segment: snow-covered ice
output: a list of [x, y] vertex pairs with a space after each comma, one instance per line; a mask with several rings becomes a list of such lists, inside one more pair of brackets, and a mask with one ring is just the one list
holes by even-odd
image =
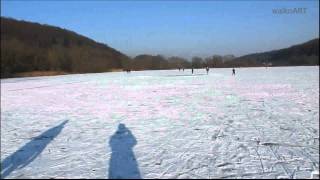
[[211, 69], [208, 76], [204, 69], [195, 70], [195, 74], [191, 76], [191, 70], [180, 71], [176, 70], [132, 72], [128, 74], [124, 72], [66, 75], [62, 76], [1, 79], [1, 174], [3, 178], [307, 178], [319, 176], [319, 67], [312, 67], [236, 68], [236, 76], [231, 76], [231, 69]]

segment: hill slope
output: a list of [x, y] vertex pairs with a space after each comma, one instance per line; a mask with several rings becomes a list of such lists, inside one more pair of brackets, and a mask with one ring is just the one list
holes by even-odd
[[256, 53], [243, 56], [236, 58], [226, 64], [240, 66], [260, 66], [266, 63], [272, 63], [273, 66], [288, 66], [311, 65], [319, 65], [319, 38], [317, 38], [301, 44], [292, 46], [288, 48], [260, 53]]
[[90, 39], [67, 30], [56, 27], [23, 21], [20, 21], [8, 18], [1, 17], [1, 78], [12, 77], [17, 73], [35, 71], [62, 71], [70, 73], [105, 72], [114, 69], [122, 68], [129, 61], [129, 57], [114, 49], [104, 44], [96, 42]]

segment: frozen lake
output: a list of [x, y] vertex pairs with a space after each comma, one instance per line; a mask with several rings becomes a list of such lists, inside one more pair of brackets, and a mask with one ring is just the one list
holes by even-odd
[[309, 178], [312, 172], [319, 170], [319, 67], [236, 68], [236, 76], [231, 76], [231, 69], [211, 69], [208, 76], [204, 69], [195, 70], [195, 74], [191, 76], [191, 70], [145, 71], [126, 73], [122, 72], [8, 79], [1, 79], [1, 175], [5, 178], [170, 178]]

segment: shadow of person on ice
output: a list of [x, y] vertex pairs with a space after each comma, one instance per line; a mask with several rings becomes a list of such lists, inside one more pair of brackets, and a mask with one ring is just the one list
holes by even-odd
[[67, 120], [54, 127], [49, 129], [38, 136], [33, 138], [33, 139], [18, 150], [6, 158], [1, 162], [1, 179], [2, 179], [9, 175], [14, 170], [23, 168], [33, 161], [45, 148], [61, 131], [64, 127], [64, 125], [69, 121]]
[[124, 124], [119, 124], [118, 129], [111, 137], [109, 143], [110, 146], [112, 151], [111, 158], [109, 162], [109, 178], [112, 179], [141, 179], [141, 178], [137, 162], [133, 151], [133, 147], [137, 144], [137, 142], [135, 138], [129, 129], [128, 130]]

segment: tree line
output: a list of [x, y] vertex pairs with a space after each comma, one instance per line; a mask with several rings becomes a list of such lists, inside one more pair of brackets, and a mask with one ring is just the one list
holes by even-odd
[[35, 71], [61, 71], [71, 73], [105, 72], [114, 69], [122, 68], [130, 58], [118, 51], [104, 44], [96, 42], [90, 39], [67, 30], [56, 27], [45, 25], [41, 25], [37, 23], [33, 23], [6, 18], [1, 17], [1, 78], [12, 77], [17, 73]]
[[132, 58], [104, 44], [95, 41], [71, 31], [56, 27], [1, 17], [1, 78], [15, 77], [16, 73], [38, 71], [60, 71], [68, 73], [93, 73], [111, 71], [115, 69], [146, 70], [172, 69], [183, 68], [198, 68], [211, 67], [209, 68], [237, 67], [241, 66], [246, 67], [271, 65], [276, 66], [305, 65], [319, 65], [319, 38], [310, 41], [302, 44], [283, 49], [268, 52], [251, 54], [239, 57], [231, 55], [222, 56], [216, 55], [204, 58], [198, 57], [192, 57], [192, 59], [188, 59], [176, 56], [167, 58], [161, 55], [153, 55], [143, 54]]

